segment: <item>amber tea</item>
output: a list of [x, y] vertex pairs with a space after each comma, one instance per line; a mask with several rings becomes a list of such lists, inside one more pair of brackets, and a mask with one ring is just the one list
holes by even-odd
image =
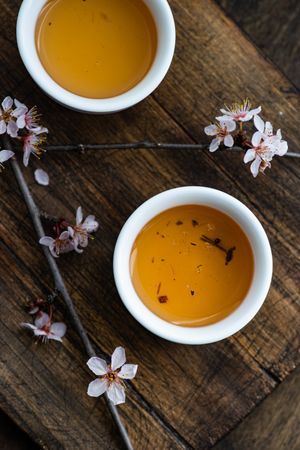
[[178, 325], [192, 327], [212, 324], [226, 317], [238, 307], [246, 296], [252, 281], [254, 270], [254, 260], [252, 250], [248, 239], [238, 224], [225, 214], [209, 207], [198, 205], [186, 205], [167, 210], [152, 219], [142, 230], [136, 239], [131, 253], [130, 264], [131, 276], [136, 292], [147, 307], [158, 316], [167, 321]]
[[80, 96], [97, 99], [113, 97], [128, 91], [140, 82], [148, 72], [154, 60], [157, 46], [157, 33], [154, 20], [148, 8], [142, 0], [49, 0], [43, 8], [38, 19], [36, 29], [36, 44], [38, 55], [45, 69], [55, 82], [67, 90]]

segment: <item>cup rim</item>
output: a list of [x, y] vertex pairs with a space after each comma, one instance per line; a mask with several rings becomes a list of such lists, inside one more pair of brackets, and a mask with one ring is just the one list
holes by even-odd
[[[114, 97], [101, 99], [97, 99], [80, 96], [65, 89], [53, 80], [44, 68], [38, 56], [35, 44], [35, 29], [38, 16], [43, 6], [49, 0], [23, 0], [18, 15], [16, 29], [17, 44], [21, 58], [28, 72], [39, 87], [52, 98], [61, 104], [77, 111], [99, 114], [116, 112], [130, 107], [140, 102], [153, 92], [163, 80], [170, 66], [174, 54], [176, 37], [175, 24], [172, 12], [167, 0], [143, 0], [150, 9], [157, 27], [158, 39], [157, 52], [151, 67], [145, 76], [139, 83], [129, 90], [124, 93]], [[165, 25], [162, 32], [162, 23]]]
[[[247, 206], [227, 193], [209, 187], [197, 186], [186, 186], [171, 189], [160, 193], [142, 203], [130, 216], [122, 227], [115, 246], [113, 261], [113, 271], [116, 286], [121, 299], [125, 306], [134, 318], [147, 329], [158, 336], [177, 343], [198, 345], [212, 343], [226, 338], [236, 333], [251, 321], [261, 307], [268, 293], [271, 283], [273, 267], [272, 254], [268, 238], [260, 222]], [[254, 260], [254, 272], [252, 282], [246, 297], [239, 306], [229, 315], [220, 321], [209, 325], [196, 327], [185, 327], [168, 322], [154, 314], [141, 300], [135, 290], [131, 279], [129, 262], [132, 246], [139, 232], [153, 217], [170, 208], [189, 204], [199, 204], [218, 209], [228, 215], [241, 227], [248, 238], [253, 252]]]

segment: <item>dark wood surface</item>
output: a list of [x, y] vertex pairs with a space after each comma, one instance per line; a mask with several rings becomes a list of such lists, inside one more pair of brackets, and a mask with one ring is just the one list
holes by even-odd
[[299, 450], [300, 446], [300, 431], [299, 427], [300, 409], [300, 392], [299, 388], [300, 382], [300, 370], [299, 366], [289, 378], [283, 383], [259, 406], [232, 432], [213, 448], [213, 450], [247, 450], [251, 449], [260, 450]]
[[[51, 214], [71, 217], [80, 203], [87, 213], [95, 213], [101, 224], [96, 238], [82, 256], [70, 255], [58, 261], [84, 324], [95, 346], [108, 355], [117, 344], [126, 346], [129, 361], [140, 363], [139, 375], [128, 388], [128, 401], [120, 410], [136, 449], [208, 449], [231, 430], [299, 364], [300, 299], [297, 287], [299, 282], [299, 167], [295, 161], [287, 158], [275, 161], [271, 173], [253, 180], [237, 154], [187, 151], [112, 150], [99, 153], [46, 154], [40, 165], [49, 172], [52, 183], [46, 190], [33, 182], [31, 167], [26, 170], [26, 176], [40, 207]], [[253, 322], [241, 332], [226, 341], [203, 347], [180, 346], [160, 340], [143, 329], [123, 308], [113, 284], [111, 260], [115, 240], [125, 219], [143, 200], [164, 189], [185, 184], [208, 185], [229, 192], [246, 203], [262, 222], [269, 235], [274, 255], [274, 281], [266, 303]], [[52, 102], [34, 85], [19, 59], [14, 38], [15, 19], [20, 1], [0, 2], [1, 31], [0, 35], [2, 75], [0, 81], [2, 97], [8, 92], [26, 103], [38, 105], [50, 130], [49, 143], [95, 143], [149, 139], [174, 142], [204, 141], [203, 127], [208, 124], [224, 101], [229, 102], [247, 95], [264, 109], [263, 115], [282, 128], [293, 150], [298, 150], [299, 132], [295, 115], [299, 105], [299, 98], [290, 82], [260, 52], [216, 4], [210, 1], [174, 0], [170, 2], [176, 18], [178, 42], [173, 65], [166, 79], [153, 96], [131, 110], [110, 116], [88, 116], [69, 111]], [[44, 295], [52, 288], [51, 278], [32, 229], [31, 222], [9, 167], [1, 177], [0, 267], [3, 290], [0, 307], [0, 404], [2, 409], [39, 444], [48, 449], [111, 449], [121, 447], [102, 400], [91, 400], [84, 392], [91, 376], [85, 368], [86, 355], [70, 323], [64, 345], [36, 346], [26, 331], [19, 331], [18, 324], [25, 319], [21, 301], [33, 296]], [[65, 309], [61, 301], [58, 306], [59, 314], [65, 315]]]
[[230, 16], [247, 35], [260, 49], [267, 58], [268, 56], [294, 84], [300, 90], [300, 28], [299, 23], [300, 19], [300, 1], [294, 0], [216, 0], [219, 5], [223, 7], [225, 12]]

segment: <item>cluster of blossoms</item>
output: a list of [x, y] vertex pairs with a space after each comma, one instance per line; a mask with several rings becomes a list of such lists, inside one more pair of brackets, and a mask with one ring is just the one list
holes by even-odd
[[82, 208], [78, 207], [76, 214], [76, 225], [71, 225], [63, 219], [58, 222], [54, 227], [55, 237], [45, 236], [40, 239], [39, 243], [48, 247], [52, 255], [57, 258], [60, 254], [69, 252], [74, 250], [78, 253], [83, 253], [83, 248], [87, 247], [89, 239], [92, 233], [96, 232], [99, 226], [98, 222], [95, 219], [94, 215], [88, 215], [84, 221], [83, 218]]
[[[49, 340], [54, 340], [62, 342], [62, 339], [66, 332], [66, 327], [65, 323], [61, 322], [52, 322], [53, 310], [52, 304], [54, 299], [58, 294], [55, 293], [48, 296], [47, 300], [39, 299], [33, 302], [31, 302], [27, 305], [28, 311], [30, 315], [35, 316], [34, 323], [21, 323], [21, 326], [24, 328], [30, 329], [35, 337], [41, 338], [43, 342], [47, 342]], [[44, 311], [45, 308], [49, 308], [48, 309], [49, 314]]]
[[126, 360], [125, 351], [123, 347], [117, 347], [114, 351], [111, 358], [111, 364], [107, 364], [106, 361], [98, 357], [93, 357], [88, 360], [87, 364], [90, 370], [99, 377], [89, 384], [87, 394], [92, 397], [98, 397], [106, 392], [107, 392], [108, 397], [114, 405], [117, 405], [125, 402], [125, 388], [124, 379], [133, 379], [135, 376], [139, 365], [129, 364], [125, 364]]
[[[266, 169], [271, 167], [271, 162], [274, 156], [282, 156], [286, 154], [288, 149], [288, 143], [282, 139], [281, 131], [273, 132], [273, 128], [270, 122], [264, 122], [259, 115], [261, 112], [261, 107], [251, 109], [251, 104], [247, 98], [242, 104], [235, 103], [225, 109], [220, 110], [223, 115], [216, 118], [217, 122], [204, 128], [205, 133], [210, 136], [215, 136], [210, 144], [209, 149], [212, 152], [216, 151], [222, 143], [229, 148], [233, 147], [235, 143], [241, 145], [241, 147], [247, 150], [244, 156], [244, 163], [252, 162], [250, 168], [252, 175], [255, 177]], [[253, 120], [256, 129], [250, 141], [247, 137], [247, 135], [243, 127], [244, 123]], [[238, 131], [233, 135], [237, 127], [237, 123], [239, 123]]]
[[[15, 138], [21, 143], [23, 152], [23, 162], [25, 166], [28, 166], [30, 155], [32, 154], [38, 157], [43, 151], [42, 146], [46, 139], [47, 129], [39, 124], [39, 115], [36, 106], [30, 109], [16, 99], [13, 100], [11, 97], [7, 96], [2, 102], [0, 108], [0, 135], [7, 133], [11, 138]], [[0, 166], [15, 154], [9, 150], [2, 150], [0, 153]]]

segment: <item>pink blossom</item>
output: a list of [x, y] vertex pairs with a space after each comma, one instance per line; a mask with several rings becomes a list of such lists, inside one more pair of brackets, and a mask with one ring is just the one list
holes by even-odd
[[220, 123], [208, 125], [204, 130], [207, 135], [212, 136], [216, 136], [211, 142], [209, 147], [209, 151], [212, 152], [216, 151], [221, 143], [224, 142], [224, 145], [231, 148], [234, 144], [234, 140], [230, 133], [236, 129], [236, 123], [232, 120], [220, 120]]
[[29, 110], [27, 106], [23, 104], [16, 99], [14, 101], [16, 108], [13, 112], [13, 116], [17, 119], [16, 123], [19, 129], [21, 129], [25, 128], [30, 131], [36, 131], [36, 130], [41, 128], [39, 122], [38, 123], [39, 115], [36, 107], [34, 107]]
[[13, 117], [13, 99], [8, 96], [2, 101], [0, 109], [0, 135], [6, 133], [12, 137], [14, 138], [17, 137], [19, 128], [18, 127]]
[[220, 121], [223, 120], [233, 120], [239, 122], [245, 122], [251, 120], [253, 117], [261, 112], [261, 108], [260, 106], [254, 109], [251, 109], [251, 104], [249, 99], [245, 99], [242, 103], [233, 103], [230, 107], [226, 106], [226, 109], [219, 110], [224, 114], [216, 119]]
[[258, 116], [254, 116], [254, 123], [257, 130], [253, 135], [251, 142], [253, 147], [246, 151], [244, 158], [245, 163], [252, 161], [250, 168], [252, 174], [255, 178], [259, 172], [264, 172], [266, 168], [270, 168], [273, 157], [277, 155], [282, 156], [287, 153], [288, 147], [287, 142], [282, 140], [281, 130], [278, 130], [274, 136], [271, 122], [265, 122]]
[[66, 325], [62, 322], [56, 322], [52, 323], [51, 319], [48, 314], [41, 311], [38, 311], [34, 324], [28, 323], [21, 323], [21, 326], [32, 330], [35, 336], [42, 338], [43, 342], [51, 339], [57, 341], [62, 342], [62, 339], [66, 332]]
[[83, 222], [83, 215], [81, 206], [77, 208], [76, 217], [76, 226], [68, 226], [68, 230], [73, 242], [75, 251], [79, 253], [83, 251], [80, 247], [84, 248], [87, 247], [90, 234], [94, 232], [98, 229], [99, 224], [95, 219], [95, 215], [88, 215]]
[[97, 357], [93, 357], [88, 360], [87, 365], [93, 373], [99, 377], [89, 384], [87, 394], [92, 397], [97, 397], [106, 392], [109, 398], [114, 405], [120, 404], [125, 402], [125, 389], [123, 379], [133, 379], [135, 376], [139, 365], [125, 364], [126, 360], [125, 351], [123, 347], [117, 347], [114, 351], [111, 358], [111, 364], [108, 365], [105, 360]]
[[8, 160], [14, 156], [14, 152], [13, 152], [9, 150], [1, 150], [0, 153], [0, 171], [2, 166], [3, 168], [3, 162], [7, 161]]
[[282, 140], [282, 136], [280, 128], [277, 131], [274, 135], [272, 123], [268, 122], [264, 122], [260, 116], [254, 116], [254, 124], [257, 130], [254, 135], [260, 136], [266, 143], [270, 143], [275, 150], [274, 154], [279, 156], [283, 156], [287, 153], [288, 149], [288, 145], [286, 141]]
[[72, 240], [70, 239], [70, 235], [68, 231], [63, 231], [58, 238], [55, 239], [51, 237], [47, 236], [42, 237], [39, 241], [40, 244], [48, 247], [53, 257], [57, 258], [60, 254], [65, 253], [67, 253], [74, 250], [74, 244]]
[[40, 146], [45, 142], [45, 138], [44, 134], [48, 132], [49, 131], [45, 128], [39, 127], [41, 128], [36, 129], [28, 134], [22, 137], [23, 143], [23, 149], [24, 153], [23, 158], [23, 162], [26, 167], [28, 166], [30, 155], [33, 154], [38, 157], [39, 157], [44, 150]]
[[262, 172], [268, 167], [269, 169], [271, 166], [271, 161], [275, 153], [275, 149], [272, 144], [263, 139], [259, 134], [255, 133], [253, 134], [251, 142], [253, 147], [248, 150], [245, 154], [244, 158], [244, 162], [247, 163], [253, 161], [250, 167], [251, 172], [254, 177], [258, 176], [259, 171]]

